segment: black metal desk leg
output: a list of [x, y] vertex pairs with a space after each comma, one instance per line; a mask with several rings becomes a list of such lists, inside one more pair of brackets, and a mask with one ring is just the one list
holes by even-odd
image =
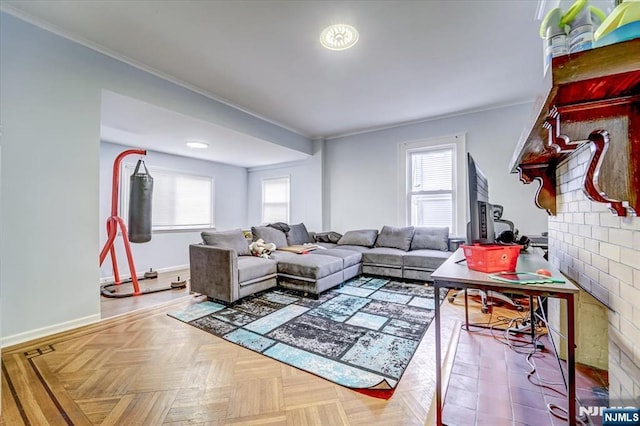
[[467, 331], [469, 331], [469, 324], [468, 305], [468, 298], [467, 289], [465, 286], [464, 291], [465, 311], [465, 326]]
[[533, 295], [529, 293], [529, 311], [531, 332], [530, 332], [532, 344], [535, 346], [536, 342], [535, 341], [536, 336], [535, 335], [535, 313], [533, 309]]
[[440, 331], [441, 323], [440, 313], [439, 286], [437, 280], [434, 283], [435, 318], [435, 334], [436, 356], [436, 425], [441, 426], [442, 424], [442, 396], [441, 391], [442, 391], [441, 362], [441, 329]]
[[568, 330], [567, 337], [568, 379], [568, 409], [569, 425], [576, 425], [576, 393], [575, 352], [574, 307], [574, 294], [569, 294], [567, 298], [567, 312]]

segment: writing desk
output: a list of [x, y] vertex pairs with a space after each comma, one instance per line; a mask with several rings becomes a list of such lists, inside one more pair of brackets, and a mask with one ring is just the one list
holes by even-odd
[[[439, 289], [443, 287], [467, 289], [471, 288], [526, 295], [530, 297], [536, 296], [560, 298], [567, 300], [567, 321], [568, 325], [567, 338], [568, 384], [567, 396], [568, 402], [568, 414], [570, 426], [576, 424], [575, 353], [574, 308], [574, 295], [580, 290], [567, 280], [563, 283], [521, 284], [498, 281], [489, 278], [489, 274], [468, 269], [462, 248], [458, 248], [430, 277], [434, 280], [435, 294], [439, 294]], [[559, 271], [543, 258], [539, 249], [531, 248], [519, 255], [516, 272], [533, 272], [541, 268], [549, 270], [554, 278], [565, 279]], [[441, 338], [440, 331], [441, 323], [439, 303], [435, 303], [436, 369], [436, 418], [438, 426], [442, 425], [442, 403]], [[469, 325], [467, 300], [465, 296], [465, 318], [467, 329]]]

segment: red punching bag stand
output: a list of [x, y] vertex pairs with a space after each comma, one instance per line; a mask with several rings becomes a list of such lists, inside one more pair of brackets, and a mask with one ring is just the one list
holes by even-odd
[[113, 269], [115, 282], [116, 285], [121, 284], [114, 245], [119, 226], [121, 232], [130, 272], [134, 291], [133, 295], [136, 296], [142, 294], [140, 290], [133, 259], [130, 244], [126, 227], [124, 220], [118, 216], [119, 180], [121, 162], [124, 157], [135, 154], [140, 155], [147, 155], [147, 150], [134, 149], [124, 151], [117, 156], [114, 162], [113, 169], [112, 192], [111, 215], [107, 220], [106, 226], [108, 238], [98, 258], [101, 267], [108, 253], [111, 253], [111, 261]]

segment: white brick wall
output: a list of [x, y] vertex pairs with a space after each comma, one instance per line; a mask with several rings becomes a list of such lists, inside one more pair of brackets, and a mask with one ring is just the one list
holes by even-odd
[[[591, 202], [583, 193], [582, 184], [586, 163], [591, 155], [585, 147], [573, 153], [569, 159], [559, 164], [556, 170], [557, 192], [557, 215], [549, 220], [549, 260], [567, 276], [596, 298], [607, 305], [609, 309], [602, 308], [608, 323], [608, 335], [603, 344], [598, 342], [598, 337], [580, 333], [587, 341], [578, 341], [578, 361], [589, 360], [602, 353], [602, 345], [608, 350], [608, 363], [611, 401], [622, 400], [634, 400], [640, 405], [640, 217], [621, 218], [611, 215], [606, 204]], [[577, 321], [582, 323], [577, 327], [584, 327], [586, 321], [597, 321], [598, 315], [593, 314], [593, 307], [586, 307], [580, 300], [577, 305]], [[585, 356], [585, 351], [594, 352]]]

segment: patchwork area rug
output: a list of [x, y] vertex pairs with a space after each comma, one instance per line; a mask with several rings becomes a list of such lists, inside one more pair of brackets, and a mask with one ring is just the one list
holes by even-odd
[[[298, 293], [280, 288], [246, 298], [230, 307], [211, 302], [198, 303], [180, 311], [168, 313], [173, 317], [229, 341], [349, 388], [380, 398], [389, 398], [392, 394], [434, 316], [434, 287], [376, 278], [359, 277], [348, 282], [342, 287], [325, 292], [316, 300], [303, 297]], [[439, 300], [441, 304], [447, 292], [443, 288]]]

